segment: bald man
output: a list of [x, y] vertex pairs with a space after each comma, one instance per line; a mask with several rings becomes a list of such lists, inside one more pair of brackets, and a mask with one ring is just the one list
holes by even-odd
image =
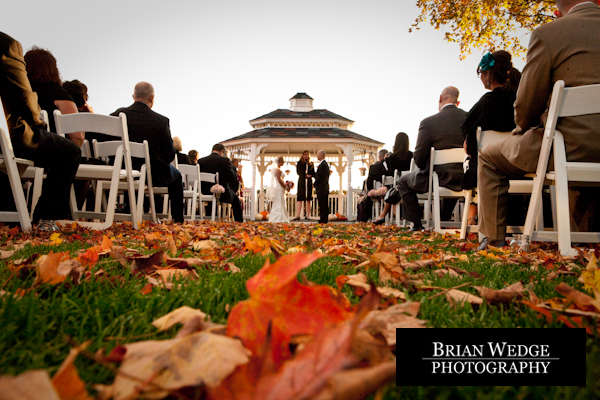
[[[174, 148], [169, 125], [169, 119], [151, 110], [154, 100], [154, 88], [149, 82], [140, 82], [135, 85], [133, 96], [134, 103], [128, 107], [118, 109], [110, 115], [118, 116], [122, 112], [126, 114], [129, 137], [130, 141], [141, 142], [148, 140], [150, 156], [153, 186], [167, 186], [171, 205], [171, 214], [174, 222], [183, 222], [183, 186], [181, 173], [171, 165], [176, 153]], [[139, 169], [143, 163], [143, 159], [132, 159], [134, 168]], [[162, 196], [156, 196], [157, 203], [162, 202]]]
[[[466, 118], [467, 113], [458, 107], [459, 103], [459, 89], [450, 85], [441, 92], [438, 103], [438, 113], [425, 119], [421, 122], [414, 154], [414, 160], [418, 168], [417, 170], [405, 175], [400, 179], [399, 190], [403, 200], [407, 220], [413, 223], [412, 231], [423, 230], [418, 202], [417, 193], [425, 193], [428, 189], [428, 183], [430, 156], [431, 146], [438, 150], [463, 147], [464, 138], [461, 128]], [[455, 190], [462, 190], [463, 167], [462, 163], [443, 165], [436, 167], [440, 185]], [[442, 220], [449, 220], [456, 203], [457, 199], [444, 199], [442, 203], [441, 216]], [[373, 222], [377, 224], [385, 223], [385, 219]]]

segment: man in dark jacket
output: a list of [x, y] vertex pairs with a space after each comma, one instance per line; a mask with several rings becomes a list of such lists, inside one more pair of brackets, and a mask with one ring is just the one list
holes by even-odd
[[[70, 189], [77, 171], [81, 154], [80, 149], [69, 140], [47, 131], [40, 114], [37, 95], [32, 90], [27, 74], [21, 44], [11, 37], [0, 32], [0, 96], [7, 122], [15, 157], [25, 158], [33, 161], [36, 167], [43, 167], [46, 177], [43, 183], [42, 192], [33, 216], [33, 223], [39, 223], [38, 229], [49, 231], [58, 230], [54, 220], [72, 218], [69, 205]], [[1, 186], [7, 185], [7, 177], [0, 172]]]
[[[239, 222], [243, 222], [243, 212], [240, 200], [237, 194], [239, 190], [239, 183], [236, 171], [233, 165], [229, 159], [225, 157], [225, 147], [221, 144], [214, 144], [211, 154], [198, 160], [198, 164], [201, 172], [210, 173], [214, 174], [218, 172], [219, 184], [225, 188], [225, 192], [220, 197], [220, 201], [231, 204], [235, 221]], [[211, 183], [202, 181], [201, 190], [203, 194], [210, 194]]]
[[378, 161], [373, 164], [369, 167], [369, 171], [366, 185], [368, 191], [374, 189], [374, 181], [381, 182], [382, 177], [385, 175], [390, 177], [389, 168], [385, 160], [385, 159], [388, 154], [388, 150], [383, 149], [378, 152]]
[[319, 223], [324, 224], [328, 222], [329, 210], [328, 202], [329, 192], [329, 187], [330, 167], [325, 159], [326, 153], [321, 149], [317, 154], [317, 158], [319, 162], [317, 167], [314, 185], [317, 196], [317, 199], [319, 207], [319, 214], [320, 216]]
[[[428, 189], [429, 168], [431, 147], [440, 150], [463, 147], [464, 139], [461, 128], [466, 118], [467, 113], [458, 107], [459, 90], [454, 87], [446, 87], [439, 98], [439, 113], [425, 119], [421, 122], [414, 157], [415, 162], [419, 169], [404, 176], [400, 179], [399, 190], [405, 206], [407, 219], [414, 224], [412, 230], [422, 230], [421, 218], [418, 205], [417, 193], [425, 193]], [[462, 163], [436, 166], [435, 170], [438, 175], [440, 186], [455, 190], [462, 190], [463, 167]], [[441, 216], [442, 220], [449, 219], [458, 199], [444, 199]]]
[[[139, 142], [148, 141], [151, 165], [151, 173], [153, 186], [167, 186], [171, 205], [171, 214], [174, 222], [183, 222], [183, 185], [181, 173], [171, 164], [175, 156], [175, 152], [171, 136], [168, 118], [161, 115], [151, 110], [154, 99], [154, 88], [149, 82], [138, 82], [135, 87], [133, 96], [134, 102], [131, 106], [116, 110], [111, 115], [117, 116], [122, 112], [126, 114], [129, 138], [131, 142]], [[144, 161], [140, 159], [133, 159], [132, 163], [135, 169], [139, 169]]]

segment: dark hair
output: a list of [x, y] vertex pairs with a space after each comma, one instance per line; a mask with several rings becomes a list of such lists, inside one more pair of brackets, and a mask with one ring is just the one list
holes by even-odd
[[88, 95], [88, 90], [87, 86], [80, 81], [75, 79], [75, 80], [63, 82], [63, 87], [73, 99], [78, 108], [82, 108], [87, 101]]
[[225, 151], [225, 146], [219, 142], [212, 147], [212, 151], [216, 151], [220, 152]]
[[396, 136], [395, 142], [393, 148], [393, 153], [396, 154], [406, 155], [408, 153], [409, 149], [409, 138], [407, 134], [403, 132], [399, 132]]
[[54, 56], [47, 50], [34, 47], [26, 53], [24, 57], [28, 77], [31, 82], [37, 82], [41, 83], [50, 82], [55, 82], [61, 85], [61, 82], [56, 60]]
[[198, 151], [194, 150], [190, 150], [188, 153], [188, 156], [192, 158], [196, 158], [198, 155]]
[[307, 153], [310, 155], [310, 152], [308, 150], [304, 150], [301, 155], [299, 161], [302, 161], [303, 160], [303, 156], [306, 152]]
[[502, 50], [491, 53], [495, 61], [494, 65], [490, 70], [492, 80], [514, 91], [516, 91], [519, 85], [521, 77], [521, 72], [513, 67], [511, 54], [509, 52]]

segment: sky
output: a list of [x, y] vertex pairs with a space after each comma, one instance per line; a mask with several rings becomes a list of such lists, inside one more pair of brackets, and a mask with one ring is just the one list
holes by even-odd
[[[283, 0], [170, 0], [106, 0], [90, 2], [57, 0], [51, 2], [9, 2], [3, 6], [3, 31], [21, 42], [25, 51], [35, 45], [49, 50], [56, 56], [62, 80], [79, 79], [88, 86], [90, 104], [96, 112], [106, 114], [132, 103], [131, 95], [136, 82], [143, 80], [153, 83], [156, 93], [154, 110], [170, 119], [172, 135], [182, 138], [184, 150], [197, 149], [201, 155], [208, 154], [213, 144], [252, 130], [248, 121], [278, 108], [289, 108], [289, 98], [298, 92], [305, 92], [314, 98], [314, 107], [327, 109], [355, 121], [351, 130], [385, 143], [390, 150], [397, 132], [407, 132], [414, 149], [420, 120], [437, 112], [437, 99], [444, 86], [453, 85], [461, 89], [461, 107], [468, 110], [485, 92], [475, 72], [483, 51], [477, 51], [464, 61], [460, 61], [458, 46], [444, 41], [442, 33], [426, 26], [412, 34], [407, 31], [418, 13], [414, 0], [318, 0], [293, 1]], [[522, 69], [523, 60], [514, 60], [517, 68]]]

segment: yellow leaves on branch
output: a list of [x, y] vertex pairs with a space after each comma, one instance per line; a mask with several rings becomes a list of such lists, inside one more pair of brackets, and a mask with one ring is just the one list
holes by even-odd
[[428, 23], [436, 29], [445, 28], [444, 37], [448, 42], [458, 43], [462, 59], [474, 49], [505, 49], [517, 54], [523, 53], [525, 49], [520, 40], [524, 33], [530, 32], [539, 26], [552, 20], [552, 16], [554, 9], [554, 1], [542, 0], [523, 1], [519, 0], [481, 0], [477, 1], [455, 0], [417, 0], [416, 4], [420, 12], [408, 32], [418, 30], [422, 24]]

